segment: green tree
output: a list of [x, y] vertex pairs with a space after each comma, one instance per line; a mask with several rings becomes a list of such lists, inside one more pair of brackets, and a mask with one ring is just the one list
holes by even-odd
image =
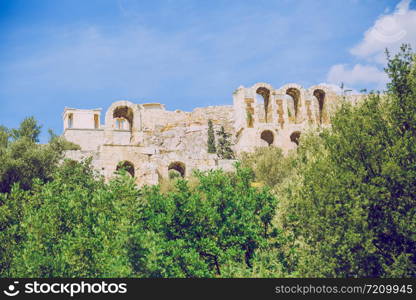
[[270, 266], [263, 261], [271, 253], [280, 253], [276, 244], [280, 243], [278, 232], [271, 222], [276, 212], [277, 199], [266, 189], [254, 189], [250, 184], [253, 176], [251, 170], [238, 167], [236, 174], [227, 174], [219, 170], [196, 174], [200, 182], [192, 190], [185, 179], [177, 179], [175, 190], [167, 195], [160, 193], [158, 186], [146, 187], [141, 191], [135, 186], [134, 179], [121, 169], [120, 175], [107, 183], [93, 171], [89, 160], [81, 163], [68, 160], [55, 170], [52, 180], [45, 183], [36, 179], [30, 192], [23, 190], [15, 184], [9, 194], [0, 194], [1, 205], [0, 210], [0, 277], [205, 277], [238, 275], [243, 276], [256, 276], [259, 268], [268, 274], [277, 268], [281, 272], [284, 268], [284, 257]]
[[10, 133], [9, 129], [4, 126], [1, 126], [0, 124], [0, 148], [6, 148], [9, 142], [10, 134]]
[[286, 188], [282, 206], [286, 227], [292, 230], [303, 245], [300, 266], [300, 272], [306, 276], [339, 277], [416, 277], [416, 240], [415, 236], [416, 188], [414, 181], [416, 177], [416, 148], [415, 121], [416, 109], [415, 58], [408, 46], [403, 46], [400, 53], [389, 59], [388, 66], [386, 70], [391, 80], [386, 95], [370, 94], [366, 100], [356, 106], [344, 103], [332, 120], [332, 128], [325, 131], [319, 136], [306, 137], [298, 149], [297, 172]]
[[4, 193], [9, 191], [14, 183], [19, 183], [23, 189], [30, 189], [33, 179], [38, 178], [45, 181], [51, 179], [51, 172], [61, 157], [60, 153], [55, 151], [52, 145], [37, 145], [31, 140], [25, 137], [11, 143], [5, 150], [0, 153], [2, 163], [0, 166], [0, 192]]
[[[2, 140], [2, 146], [0, 146], [0, 161], [2, 162], [0, 166], [0, 193], [10, 192], [13, 183], [19, 183], [22, 188], [27, 190], [31, 188], [32, 182], [35, 178], [45, 181], [50, 180], [53, 171], [59, 162], [63, 157], [63, 151], [73, 149], [79, 149], [79, 146], [67, 141], [61, 137], [53, 136], [48, 144], [42, 145], [35, 143], [39, 134], [38, 130], [40, 127], [33, 118], [26, 118], [21, 124], [19, 129], [14, 129], [8, 130], [3, 127], [0, 132], [0, 137]], [[13, 138], [10, 142], [7, 137], [10, 131]]]
[[253, 170], [254, 172], [256, 181], [263, 182], [272, 188], [282, 183], [285, 178], [287, 178], [292, 170], [292, 164], [293, 158], [290, 156], [285, 157], [281, 149], [276, 147], [261, 147], [256, 149], [253, 153], [243, 153], [241, 157], [241, 161], [242, 165]]
[[209, 119], [208, 122], [208, 143], [207, 141], [208, 147], [208, 153], [216, 153], [215, 136], [214, 130], [213, 128], [213, 124], [211, 119]]
[[24, 119], [21, 123], [18, 129], [12, 129], [11, 133], [13, 138], [13, 139], [17, 140], [21, 138], [25, 137], [34, 142], [39, 142], [39, 135], [41, 131], [42, 126], [37, 123], [36, 119], [32, 116]]
[[2, 264], [9, 267], [2, 270], [4, 276], [23, 277], [124, 277], [133, 275], [127, 247], [133, 226], [135, 222], [134, 214], [139, 210], [141, 204], [138, 200], [138, 191], [132, 178], [125, 174], [107, 184], [93, 172], [89, 161], [81, 163], [73, 161], [67, 161], [53, 173], [53, 180], [47, 183], [37, 180], [30, 193], [14, 187], [9, 195], [4, 199], [6, 203], [1, 207], [16, 212], [14, 205], [20, 206], [21, 210], [18, 215], [14, 226], [9, 226], [0, 232], [0, 239], [4, 241], [12, 236], [14, 243], [8, 242], [8, 247], [3, 250], [5, 259], [10, 259]]
[[[143, 196], [147, 205], [143, 210], [143, 218], [139, 223], [144, 225], [143, 231], [147, 232], [151, 240], [147, 242], [150, 247], [148, 255], [141, 258], [136, 266], [137, 270], [146, 270], [151, 277], [207, 277], [224, 275], [221, 268], [236, 264], [242, 269], [246, 270], [252, 267], [256, 251], [267, 246], [271, 237], [276, 235], [276, 231], [271, 222], [276, 210], [277, 200], [266, 189], [260, 190], [251, 187], [250, 183], [253, 178], [252, 172], [248, 169], [237, 167], [236, 175], [226, 174], [220, 170], [196, 174], [200, 182], [195, 189], [191, 190], [185, 180], [179, 179], [176, 184], [176, 190], [167, 195], [162, 195], [157, 187], [145, 189]], [[135, 248], [140, 248], [143, 243], [142, 239], [138, 239]]]
[[231, 147], [231, 140], [230, 142], [231, 135], [225, 131], [224, 126], [221, 126], [221, 128], [217, 133], [218, 137], [217, 150], [217, 154], [220, 159], [234, 159], [235, 157], [234, 153]]
[[64, 138], [64, 137], [56, 135], [53, 131], [54, 130], [49, 129], [48, 132], [50, 137], [49, 138], [49, 143], [55, 146], [54, 148], [58, 151], [77, 150], [81, 150], [81, 148], [79, 145], [69, 141]]

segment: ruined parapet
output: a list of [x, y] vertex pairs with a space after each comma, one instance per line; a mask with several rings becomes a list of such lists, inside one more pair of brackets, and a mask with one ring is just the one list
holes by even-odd
[[336, 94], [333, 90], [326, 86], [322, 85], [316, 85], [308, 88], [309, 94], [309, 98], [311, 101], [311, 109], [312, 117], [316, 123], [314, 124], [319, 124], [324, 126], [330, 124], [330, 117], [335, 108], [340, 96]]
[[102, 126], [100, 123], [101, 108], [88, 110], [86, 109], [79, 109], [69, 108], [65, 107], [63, 115], [62, 114], [64, 132], [63, 135], [66, 139], [75, 143], [79, 145], [84, 150], [96, 150], [103, 138], [104, 134]]
[[307, 92], [303, 87], [297, 84], [293, 83], [289, 83], [276, 90], [274, 94], [279, 95], [279, 99], [283, 101], [283, 115], [286, 120], [286, 124], [298, 124], [304, 122], [306, 118], [306, 107], [305, 103]]
[[[208, 153], [208, 120], [212, 120], [215, 133], [223, 126], [226, 132], [230, 133], [234, 151], [238, 155], [242, 152], [252, 152], [257, 147], [273, 146], [282, 148], [285, 153], [296, 148], [305, 130], [321, 127], [330, 126], [330, 116], [342, 97], [326, 86], [319, 85], [308, 88], [292, 83], [276, 88], [266, 83], [257, 83], [250, 87], [241, 86], [233, 92], [233, 105], [213, 106], [197, 108], [189, 112], [179, 110], [169, 111], [160, 103], [147, 103], [137, 104], [124, 100], [113, 103], [106, 112], [104, 125], [99, 123], [101, 109], [89, 110], [65, 109], [63, 117], [64, 125], [64, 135], [67, 139], [80, 145], [83, 150], [66, 153], [67, 157], [79, 160], [88, 155], [93, 156], [93, 165], [108, 180], [120, 166], [127, 166], [130, 174], [135, 177], [137, 185], [154, 184], [161, 178], [168, 177], [169, 170], [173, 170], [181, 176], [189, 176], [194, 169], [205, 170], [221, 168], [227, 170], [233, 170], [233, 160], [219, 160], [217, 155]], [[345, 96], [346, 101], [357, 102], [363, 96]]]
[[330, 116], [340, 96], [326, 86], [318, 85], [306, 88], [294, 83], [290, 83], [276, 89], [266, 83], [258, 83], [249, 88], [240, 87], [233, 93], [234, 107], [234, 115], [236, 132], [236, 143], [235, 148], [237, 153], [248, 151], [254, 151], [255, 147], [268, 146], [274, 146], [281, 147], [285, 152], [297, 147], [295, 142], [299, 138], [292, 138], [310, 127], [328, 126], [330, 123]]
[[113, 145], [136, 145], [140, 143], [140, 137], [139, 133], [142, 129], [141, 114], [140, 116], [138, 105], [126, 100], [122, 100], [113, 103], [107, 111], [105, 118], [105, 133], [104, 144]]

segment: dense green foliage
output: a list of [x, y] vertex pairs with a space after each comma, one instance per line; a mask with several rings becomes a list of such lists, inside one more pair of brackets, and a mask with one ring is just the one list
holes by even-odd
[[188, 186], [187, 182], [181, 179], [177, 181], [175, 191], [166, 195], [161, 194], [157, 187], [146, 189], [143, 196], [146, 204], [144, 210], [142, 223], [146, 232], [153, 232], [156, 248], [151, 250], [159, 253], [152, 262], [147, 256], [140, 269], [147, 268], [150, 276], [196, 277], [217, 276], [221, 275], [223, 266], [234, 262], [251, 268], [253, 257], [257, 249], [268, 246], [268, 239], [277, 233], [272, 230], [271, 221], [275, 213], [276, 199], [266, 190], [258, 190], [251, 187], [249, 182], [252, 178], [250, 170], [237, 168], [236, 175], [226, 174], [221, 171], [216, 171], [195, 174], [200, 183], [192, 191]]
[[[15, 186], [9, 195], [4, 197], [2, 209], [6, 211], [7, 219], [2, 222], [3, 231], [0, 236], [1, 240], [11, 239], [15, 242], [7, 249], [1, 249], [5, 252], [3, 263], [2, 275], [17, 277], [65, 277], [126, 276], [130, 274], [128, 258], [125, 253], [125, 245], [127, 239], [131, 213], [138, 204], [136, 200], [137, 193], [129, 176], [122, 180], [117, 179], [116, 183], [104, 184], [102, 180], [97, 180], [92, 174], [90, 165], [68, 161], [53, 174], [53, 180], [47, 183], [36, 181], [31, 192], [25, 192]], [[23, 201], [24, 205], [19, 204]]]
[[215, 137], [215, 133], [214, 132], [212, 120], [208, 120], [208, 135], [207, 148], [208, 146], [207, 152], [210, 153], [216, 153]]
[[270, 146], [272, 147], [263, 147], [257, 148], [255, 152], [251, 153], [243, 153], [241, 160], [244, 166], [253, 170], [257, 181], [262, 182], [271, 187], [273, 187], [282, 182], [289, 174], [291, 172], [293, 161], [291, 158], [292, 156], [285, 158], [281, 149], [276, 147]]
[[216, 148], [218, 157], [221, 159], [234, 159], [234, 153], [231, 147], [231, 140], [230, 142], [231, 135], [225, 131], [224, 126], [221, 126], [220, 130], [216, 132], [218, 136], [218, 142]]
[[271, 224], [276, 208], [276, 199], [266, 190], [258, 190], [249, 186], [253, 175], [249, 169], [238, 168], [236, 174], [226, 174], [221, 171], [195, 174], [200, 183], [194, 190], [190, 189], [184, 179], [177, 179], [175, 190], [167, 195], [160, 193], [159, 187], [149, 187], [139, 191], [130, 176], [123, 170], [121, 175], [107, 184], [93, 173], [88, 162], [81, 163], [67, 161], [53, 173], [53, 180], [46, 183], [37, 180], [30, 191], [24, 191], [15, 185], [9, 194], [2, 194], [0, 229], [2, 276], [25, 277], [118, 277], [128, 276], [149, 277], [206, 277], [222, 275], [230, 264], [238, 265], [242, 271], [251, 267], [257, 250], [272, 246], [272, 240], [276, 239], [277, 232]]
[[74, 150], [81, 150], [81, 148], [79, 145], [72, 142], [68, 141], [64, 138], [55, 134], [50, 128], [48, 131], [50, 137], [49, 139], [49, 143], [55, 145], [55, 149], [59, 151]]
[[[299, 245], [298, 256], [298, 272], [304, 276], [341, 277], [416, 277], [416, 130], [416, 76], [415, 58], [405, 45], [399, 54], [389, 60], [387, 69], [391, 82], [385, 95], [371, 94], [362, 102], [354, 106], [348, 103], [343, 103], [332, 120], [332, 128], [302, 138], [300, 146], [295, 154], [284, 159], [287, 163], [281, 162], [282, 167], [292, 165], [291, 170], [274, 189], [281, 201], [279, 213], [279, 223], [284, 231], [291, 232]], [[257, 178], [267, 181], [266, 173], [271, 177], [282, 178], [282, 169], [267, 168], [260, 162], [268, 155], [261, 155], [255, 158], [259, 162], [255, 167], [264, 169]]]
[[[78, 162], [66, 160], [61, 163], [63, 150], [80, 148], [51, 133], [50, 143], [43, 145], [37, 144], [40, 127], [32, 117], [24, 120], [18, 129], [0, 128], [0, 277], [294, 277], [416, 277], [416, 59], [408, 46], [403, 46], [400, 53], [388, 59], [387, 73], [391, 80], [385, 94], [373, 93], [356, 105], [342, 103], [332, 119], [332, 127], [303, 135], [298, 148], [286, 156], [276, 147], [259, 148], [254, 153], [242, 155], [234, 173], [220, 171], [198, 172], [185, 179], [174, 174], [157, 186], [138, 188], [125, 168], [120, 168], [119, 175], [107, 183], [93, 171], [89, 160]], [[218, 134], [217, 154], [221, 158], [234, 158], [228, 133], [222, 127]]]
[[416, 276], [416, 184], [416, 133], [415, 128], [416, 104], [416, 89], [415, 62], [407, 47], [403, 47], [402, 52], [389, 61], [387, 71], [391, 79], [386, 97], [376, 94], [370, 95], [367, 100], [355, 107], [345, 103], [333, 119], [331, 129], [323, 133], [316, 146], [303, 152], [311, 158], [302, 157], [307, 161], [299, 170], [302, 177], [291, 199], [291, 207], [287, 215], [295, 215], [297, 220], [292, 223], [292, 227], [304, 240], [308, 246], [305, 251], [305, 274], [315, 276], [365, 277], [396, 276]]
[[22, 188], [26, 190], [31, 188], [32, 182], [35, 178], [45, 181], [49, 180], [54, 169], [61, 158], [64, 150], [77, 149], [77, 146], [67, 141], [60, 137], [52, 136], [50, 143], [43, 145], [37, 144], [41, 126], [37, 125], [36, 121], [32, 116], [23, 120], [18, 129], [8, 129], [3, 126], [0, 127], [0, 193], [9, 192], [14, 183], [19, 183]]
[[4, 126], [1, 126], [0, 124], [0, 148], [4, 148], [7, 147], [10, 138], [10, 134], [9, 129]]
[[37, 122], [33, 116], [31, 117], [25, 118], [21, 123], [18, 129], [13, 129], [10, 131], [12, 136], [14, 140], [17, 140], [21, 138], [26, 138], [33, 142], [39, 142], [38, 138], [41, 131], [41, 126], [37, 124]]

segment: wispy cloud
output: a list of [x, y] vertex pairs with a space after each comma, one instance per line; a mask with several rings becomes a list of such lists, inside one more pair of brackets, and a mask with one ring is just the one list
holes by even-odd
[[385, 73], [374, 66], [357, 64], [350, 68], [343, 64], [339, 64], [331, 67], [328, 73], [327, 78], [328, 82], [337, 83], [341, 82], [348, 86], [352, 86], [370, 84], [376, 84], [376, 88], [382, 89], [387, 82], [387, 77]]
[[339, 84], [342, 82], [351, 87], [363, 87], [368, 84], [376, 89], [384, 89], [388, 79], [383, 69], [386, 62], [385, 49], [389, 49], [389, 52], [396, 53], [402, 43], [408, 43], [416, 45], [416, 10], [410, 10], [410, 4], [411, 0], [403, 0], [397, 4], [394, 12], [380, 16], [369, 29], [365, 32], [362, 40], [349, 51], [355, 58], [363, 61], [363, 64], [359, 63], [352, 66], [345, 64], [335, 64], [328, 71], [326, 80], [330, 84]]
[[407, 43], [416, 44], [416, 10], [412, 10], [409, 8], [411, 0], [402, 0], [396, 7], [396, 9], [393, 13], [380, 16], [375, 22], [372, 27], [367, 30], [362, 41], [351, 49], [351, 54], [368, 61], [377, 63], [384, 64], [386, 58], [384, 52], [386, 48], [393, 52], [397, 51], [402, 43]]

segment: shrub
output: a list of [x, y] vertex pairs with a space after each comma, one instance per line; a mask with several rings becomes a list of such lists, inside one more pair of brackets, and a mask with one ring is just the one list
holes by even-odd
[[416, 175], [416, 128], [415, 124], [416, 104], [415, 57], [405, 45], [399, 54], [389, 60], [387, 70], [391, 80], [386, 95], [372, 94], [364, 101], [355, 107], [345, 102], [332, 119], [332, 128], [325, 131], [318, 137], [303, 140], [296, 166], [296, 180], [289, 182], [282, 198], [285, 203], [283, 213], [286, 219], [286, 228], [290, 228], [303, 244], [299, 271], [305, 276], [340, 277], [416, 277], [416, 241], [415, 237], [416, 189], [414, 182]]
[[281, 183], [290, 173], [292, 169], [292, 156], [284, 157], [283, 153], [281, 149], [276, 147], [261, 147], [256, 149], [254, 153], [243, 153], [240, 160], [243, 166], [252, 169], [254, 172], [256, 181], [263, 182], [272, 188]]

